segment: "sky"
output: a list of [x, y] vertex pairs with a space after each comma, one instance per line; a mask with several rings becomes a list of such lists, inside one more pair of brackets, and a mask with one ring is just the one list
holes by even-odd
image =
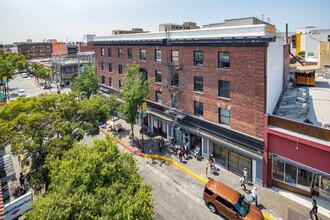
[[137, 27], [149, 31], [154, 32], [158, 31], [159, 24], [164, 23], [172, 23], [181, 24], [186, 21], [196, 22], [201, 27], [206, 24], [223, 22], [226, 19], [230, 19], [248, 17], [256, 17], [262, 20], [262, 14], [266, 22], [269, 17], [271, 24], [274, 24], [278, 30], [285, 33], [285, 24], [289, 23], [289, 30], [293, 31], [297, 28], [309, 26], [314, 26], [320, 29], [330, 29], [330, 0], [226, 0], [110, 0], [0, 0], [0, 43], [5, 44], [24, 41], [31, 39], [35, 42], [39, 42], [45, 39], [56, 39], [63, 42], [72, 41], [82, 41], [83, 35], [93, 33], [99, 36], [110, 36], [113, 29], [129, 29]]

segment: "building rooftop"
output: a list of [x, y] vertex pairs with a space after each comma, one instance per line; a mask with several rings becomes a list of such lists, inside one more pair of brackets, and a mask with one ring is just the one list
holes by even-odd
[[312, 124], [316, 126], [323, 127], [327, 127], [330, 123], [330, 77], [326, 78], [327, 74], [317, 73], [315, 79], [315, 86], [299, 85], [292, 82], [288, 83], [281, 96], [277, 106], [275, 109], [274, 114], [288, 119]]

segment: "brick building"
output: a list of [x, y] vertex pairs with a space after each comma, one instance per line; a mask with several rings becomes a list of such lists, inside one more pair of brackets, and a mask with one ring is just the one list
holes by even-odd
[[52, 53], [52, 43], [40, 42], [31, 42], [29, 43], [21, 43], [17, 45], [18, 54], [21, 55], [25, 55], [29, 57], [29, 59], [37, 59], [50, 58]]
[[240, 175], [245, 166], [249, 171], [249, 178], [254, 182], [262, 185], [264, 113], [273, 111], [282, 89], [285, 66], [283, 38], [268, 34], [266, 24], [230, 28], [226, 27], [183, 31], [122, 35], [95, 38], [96, 72], [100, 78], [100, 87], [114, 93], [124, 82], [125, 66], [130, 63], [138, 63], [145, 78], [152, 80], [148, 103], [148, 117], [138, 120], [141, 124], [146, 124], [151, 132], [162, 135], [167, 139], [174, 138], [179, 145], [188, 142], [191, 148], [200, 146], [202, 155], [207, 158], [212, 152], [216, 158], [216, 163], [222, 167]]

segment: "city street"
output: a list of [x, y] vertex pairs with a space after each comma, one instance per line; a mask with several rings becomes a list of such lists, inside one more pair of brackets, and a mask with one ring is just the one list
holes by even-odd
[[14, 79], [9, 81], [9, 101], [14, 100], [18, 97], [18, 90], [20, 89], [24, 89], [26, 92], [26, 97], [30, 97], [40, 95], [38, 94], [44, 93], [44, 91], [36, 86], [35, 86], [34, 82], [34, 78], [29, 78], [31, 77], [26, 78], [22, 78], [21, 74], [17, 74], [15, 78]]

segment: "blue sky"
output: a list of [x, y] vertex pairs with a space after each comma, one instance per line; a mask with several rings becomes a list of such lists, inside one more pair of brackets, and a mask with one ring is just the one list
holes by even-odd
[[263, 14], [265, 20], [270, 19], [270, 23], [274, 24], [281, 31], [285, 32], [285, 24], [289, 23], [289, 28], [292, 32], [296, 28], [308, 26], [315, 26], [321, 29], [330, 29], [330, 0], [298, 0], [300, 1], [280, 0], [271, 1], [267, 0], [239, 0], [233, 1], [229, 0], [225, 1], [219, 0], [92, 0], [0, 0], [0, 43], [10, 43], [20, 41], [24, 41], [29, 38], [35, 41], [41, 41], [44, 39], [54, 38], [62, 41], [81, 41], [84, 33], [94, 33], [98, 36], [111, 35], [112, 29], [130, 29], [135, 27], [139, 27], [150, 31], [158, 31], [158, 25], [162, 23], [174, 23], [181, 24], [185, 21], [190, 21], [195, 22], [200, 26], [207, 24], [221, 22], [227, 19], [256, 16], [261, 19]]

